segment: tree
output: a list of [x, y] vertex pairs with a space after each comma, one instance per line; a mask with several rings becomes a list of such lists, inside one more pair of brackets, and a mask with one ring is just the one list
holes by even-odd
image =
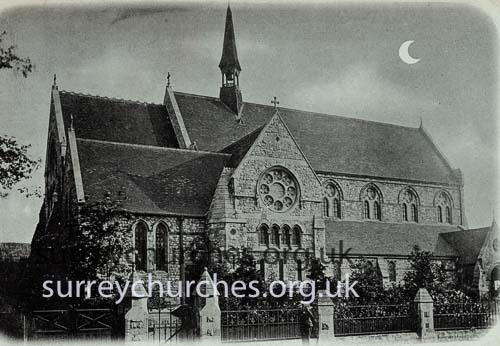
[[28, 74], [33, 71], [34, 66], [29, 58], [23, 58], [18, 55], [16, 51], [17, 47], [13, 45], [3, 47], [4, 38], [7, 33], [8, 32], [4, 31], [0, 33], [0, 69], [13, 69], [22, 73], [23, 77], [27, 78]]
[[74, 221], [65, 227], [65, 236], [61, 245], [63, 249], [69, 256], [67, 275], [71, 278], [92, 280], [104, 277], [108, 278], [113, 277], [120, 279], [128, 279], [132, 271], [131, 258], [133, 254], [132, 241], [128, 227], [122, 226], [121, 222], [130, 219], [129, 215], [121, 210], [119, 203], [108, 200], [97, 203], [81, 206], [76, 217], [69, 219]]
[[463, 294], [463, 292], [459, 292], [458, 284], [455, 278], [448, 275], [445, 264], [433, 258], [433, 253], [428, 251], [423, 251], [416, 245], [409, 256], [409, 262], [411, 270], [406, 272], [403, 279], [404, 283], [404, 289], [408, 292], [409, 296], [414, 296], [419, 288], [426, 288], [434, 298], [454, 292], [459, 296]]
[[309, 273], [307, 276], [309, 279], [315, 282], [315, 286], [316, 290], [321, 289], [325, 289], [326, 285], [326, 282], [327, 278], [325, 274], [326, 267], [322, 264], [320, 259], [316, 258], [312, 258]]
[[[4, 198], [8, 196], [8, 191], [12, 189], [17, 183], [30, 178], [33, 172], [40, 167], [40, 160], [34, 160], [28, 156], [28, 151], [30, 145], [20, 145], [14, 137], [0, 136], [0, 198]], [[28, 190], [24, 188], [19, 188], [18, 190], [23, 193], [30, 194]], [[31, 194], [40, 195], [39, 191], [37, 190]]]
[[[38, 169], [40, 164], [40, 160], [33, 160], [28, 156], [27, 152], [30, 147], [29, 145], [22, 145], [16, 142], [15, 138], [0, 134], [0, 198], [4, 198], [8, 196], [8, 191], [12, 189], [14, 185], [23, 180], [30, 178], [34, 170]], [[21, 72], [25, 79], [32, 71], [34, 66], [29, 58], [22, 58], [16, 52], [16, 46], [11, 45], [3, 48], [4, 39], [6, 32], [4, 31], [0, 33], [0, 69], [13, 69]], [[19, 191], [29, 196], [33, 195], [40, 196], [39, 188], [32, 193], [25, 188], [20, 188]]]
[[350, 282], [358, 281], [358, 283], [355, 288], [360, 298], [354, 298], [359, 303], [368, 303], [384, 299], [387, 293], [384, 289], [382, 277], [379, 266], [378, 265], [374, 265], [369, 261], [362, 257], [351, 264]]

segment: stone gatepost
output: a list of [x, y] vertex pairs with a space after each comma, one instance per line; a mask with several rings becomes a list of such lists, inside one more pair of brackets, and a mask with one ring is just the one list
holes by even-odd
[[319, 334], [319, 338], [330, 338], [334, 337], [334, 308], [333, 304], [332, 299], [328, 296], [326, 291], [319, 291], [318, 300], [318, 316]]
[[433, 308], [433, 301], [428, 291], [424, 288], [420, 288], [417, 293], [414, 301], [416, 305], [416, 310], [418, 318], [418, 322], [417, 331], [419, 335], [421, 340], [428, 339], [434, 339], [437, 337], [434, 329]]
[[213, 343], [221, 341], [221, 312], [218, 301], [218, 291], [206, 268], [199, 281], [204, 283], [199, 291], [206, 297], [202, 297], [205, 302], [199, 312], [199, 319], [200, 341], [207, 342]]
[[131, 285], [129, 292], [131, 300], [131, 308], [125, 315], [125, 342], [146, 342], [148, 339], [148, 318], [147, 299], [148, 301], [147, 293], [139, 276], [135, 273], [133, 273]]

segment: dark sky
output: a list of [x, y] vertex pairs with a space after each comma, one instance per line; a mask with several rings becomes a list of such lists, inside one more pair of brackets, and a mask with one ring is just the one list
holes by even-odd
[[[466, 212], [470, 227], [489, 225], [497, 199], [497, 37], [494, 22], [483, 11], [463, 5], [433, 4], [365, 5], [316, 4], [312, 5], [283, 4], [247, 5], [232, 0], [233, 17], [242, 72], [240, 80], [244, 100], [267, 104], [276, 94], [282, 106], [417, 127], [422, 119], [425, 127], [453, 166], [461, 168], [465, 179]], [[23, 143], [32, 143], [33, 155], [44, 158], [48, 120], [52, 74], [56, 72], [60, 89], [92, 94], [161, 103], [163, 99], [166, 72], [171, 71], [174, 90], [218, 97], [220, 73], [217, 67], [222, 49], [226, 3], [206, 4], [201, 2], [196, 4], [173, 3], [145, 7], [117, 5], [105, 7], [54, 7], [50, 5], [12, 9], [0, 13], [0, 30], [7, 30], [9, 41], [18, 45], [18, 52], [33, 59], [37, 70], [26, 79], [9, 71], [0, 71], [0, 133], [17, 136]], [[24, 198], [14, 193], [7, 200], [0, 200], [0, 241], [30, 241], [37, 219], [41, 200]], [[409, 53], [421, 61], [413, 65], [403, 64], [398, 55], [399, 46], [406, 40], [415, 40]], [[42, 184], [42, 169], [29, 184]]]

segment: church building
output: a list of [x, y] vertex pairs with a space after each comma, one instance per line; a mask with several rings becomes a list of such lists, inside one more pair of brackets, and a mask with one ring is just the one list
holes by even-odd
[[225, 249], [246, 249], [254, 255], [267, 279], [306, 279], [306, 254], [321, 258], [326, 266], [328, 276], [339, 277], [349, 270], [349, 263], [344, 257], [347, 249], [349, 258], [363, 257], [379, 268], [385, 284], [400, 281], [408, 267], [406, 259], [415, 246], [430, 251], [452, 271], [460, 273], [465, 283], [485, 293], [492, 288], [492, 279], [498, 276], [500, 265], [496, 225], [479, 229], [467, 229], [464, 207], [463, 178], [460, 170], [452, 167], [442, 152], [437, 148], [422, 124], [416, 128], [280, 107], [276, 99], [268, 105], [247, 102], [239, 80], [244, 77], [237, 53], [237, 44], [231, 10], [228, 6], [221, 60], [219, 64], [221, 75], [219, 97], [196, 95], [174, 90], [168, 82], [163, 101], [156, 104], [97, 96], [62, 90], [54, 83], [52, 87], [45, 178], [45, 197], [34, 241], [48, 231], [51, 225], [74, 205], [93, 202], [109, 198], [120, 201], [123, 208], [134, 217], [122, 226], [128, 228], [135, 247], [135, 270], [142, 274], [150, 272], [162, 277], [176, 279], [180, 278], [179, 248], [187, 249], [196, 235], [207, 234]]

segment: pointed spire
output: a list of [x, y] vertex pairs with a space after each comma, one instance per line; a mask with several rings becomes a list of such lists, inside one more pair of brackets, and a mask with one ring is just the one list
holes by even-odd
[[232, 17], [232, 13], [229, 4], [228, 5], [226, 17], [225, 30], [223, 48], [222, 56], [219, 65], [219, 67], [223, 73], [228, 72], [233, 72], [233, 74], [236, 69], [239, 73], [241, 70], [237, 54], [236, 43], [233, 24]]

